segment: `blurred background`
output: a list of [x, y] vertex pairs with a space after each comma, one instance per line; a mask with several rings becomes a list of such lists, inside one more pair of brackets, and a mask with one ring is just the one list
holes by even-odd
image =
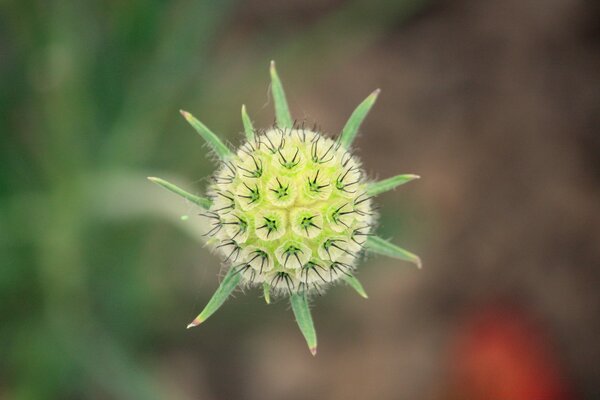
[[[416, 0], [96, 1], [0, 0], [0, 399], [316, 399], [539, 400], [600, 399], [600, 292], [600, 6], [595, 0]], [[423, 256], [424, 268], [418, 271], [409, 264], [373, 255], [360, 265], [359, 276], [371, 298], [365, 301], [344, 285], [313, 301], [320, 353], [312, 358], [284, 299], [268, 307], [255, 289], [236, 294], [205, 326], [185, 329], [217, 288], [221, 263], [200, 244], [197, 208], [145, 180], [145, 176], [162, 176], [201, 194], [214, 167], [202, 141], [177, 111], [187, 109], [236, 147], [241, 141], [240, 105], [244, 102], [257, 127], [270, 126], [274, 119], [268, 88], [268, 63], [276, 59], [293, 115], [335, 136], [356, 105], [377, 87], [383, 90], [355, 145], [371, 177], [382, 178], [398, 173], [419, 173], [422, 179], [379, 197], [382, 216], [379, 234]]]

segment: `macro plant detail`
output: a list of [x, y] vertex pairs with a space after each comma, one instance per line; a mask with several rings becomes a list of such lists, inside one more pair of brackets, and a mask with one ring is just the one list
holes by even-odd
[[196, 204], [201, 208], [201, 222], [204, 226], [207, 245], [221, 255], [226, 271], [219, 287], [200, 314], [187, 327], [196, 326], [208, 319], [240, 285], [261, 287], [266, 301], [270, 303], [271, 295], [289, 297], [293, 312], [312, 354], [316, 354], [317, 340], [308, 302], [310, 296], [322, 294], [329, 286], [343, 281], [367, 299], [365, 289], [355, 276], [356, 265], [364, 251], [385, 255], [421, 265], [419, 257], [375, 235], [374, 230], [377, 218], [373, 203], [373, 197], [419, 177], [412, 174], [405, 174], [374, 182], [367, 179], [360, 162], [351, 152], [351, 147], [362, 122], [377, 99], [380, 90], [373, 91], [353, 112], [338, 138], [334, 140], [317, 131], [293, 122], [282, 85], [273, 61], [270, 68], [271, 88], [275, 108], [276, 124], [267, 130], [255, 129], [243, 105], [241, 112], [246, 141], [234, 152], [201, 122], [183, 110], [182, 115], [206, 141], [219, 159], [219, 167], [213, 176], [205, 197], [196, 196], [160, 178], [150, 177], [152, 181]]

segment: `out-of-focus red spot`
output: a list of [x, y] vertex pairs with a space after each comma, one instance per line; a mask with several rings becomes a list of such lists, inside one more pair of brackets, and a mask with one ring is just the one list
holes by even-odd
[[521, 313], [493, 308], [469, 318], [460, 331], [450, 367], [452, 379], [451, 390], [453, 397], [471, 400], [574, 400], [551, 345], [541, 329]]

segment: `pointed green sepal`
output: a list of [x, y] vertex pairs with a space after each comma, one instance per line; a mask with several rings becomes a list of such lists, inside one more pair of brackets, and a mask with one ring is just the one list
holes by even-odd
[[271, 301], [270, 296], [270, 285], [267, 281], [263, 282], [263, 290], [265, 302], [269, 305]]
[[351, 115], [343, 129], [338, 141], [345, 149], [349, 149], [353, 142], [363, 121], [374, 104], [381, 90], [377, 89], [369, 95], [366, 99], [361, 102]]
[[241, 272], [234, 267], [231, 267], [216, 291], [203, 310], [191, 323], [187, 325], [188, 329], [196, 326], [207, 320], [210, 316], [220, 308], [233, 291], [238, 285], [241, 279]]
[[316, 355], [317, 349], [317, 340], [316, 333], [313, 322], [306, 295], [305, 293], [296, 293], [291, 295], [290, 299], [292, 308], [298, 325], [306, 341], [310, 351], [313, 356]]
[[210, 199], [194, 195], [163, 179], [155, 177], [148, 177], [147, 179], [176, 194], [196, 204], [205, 209], [209, 209], [212, 203]]
[[281, 128], [293, 128], [293, 121], [290, 113], [285, 94], [282, 84], [276, 70], [275, 62], [271, 61], [270, 67], [271, 85], [271, 90], [273, 98], [277, 125]]
[[420, 178], [420, 176], [412, 174], [402, 174], [404, 175], [399, 175], [379, 181], [375, 182], [369, 183], [367, 187], [367, 194], [373, 196], [386, 192], [411, 181]]
[[221, 159], [225, 159], [233, 155], [230, 149], [219, 139], [220, 138], [201, 122], [188, 112], [180, 110], [180, 112], [188, 122], [197, 132], [209, 145]]
[[420, 258], [416, 255], [389, 242], [377, 236], [369, 236], [366, 242], [365, 246], [367, 251], [410, 262], [416, 264], [417, 268], [421, 268], [421, 262]]
[[368, 300], [368, 296], [362, 285], [359, 280], [355, 277], [353, 276], [343, 275], [342, 279], [343, 278], [345, 282], [349, 284], [360, 296]]
[[247, 140], [249, 141], [253, 139], [254, 137], [254, 128], [252, 122], [247, 113], [245, 105], [242, 105], [241, 112], [243, 125]]

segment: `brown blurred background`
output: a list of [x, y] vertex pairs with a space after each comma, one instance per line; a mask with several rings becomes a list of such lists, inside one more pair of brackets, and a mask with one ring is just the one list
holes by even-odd
[[[4, 1], [0, 2], [0, 399], [313, 399], [540, 400], [600, 398], [600, 292], [600, 7], [597, 1], [556, 0], [238, 1]], [[256, 290], [237, 294], [205, 326], [184, 330], [218, 285], [219, 262], [198, 241], [197, 209], [145, 181], [148, 174], [168, 177], [201, 194], [214, 167], [203, 144], [176, 111], [187, 108], [235, 146], [242, 140], [239, 107], [245, 102], [256, 126], [269, 126], [274, 120], [268, 93], [268, 62], [276, 59], [293, 115], [336, 135], [355, 106], [376, 87], [383, 91], [355, 143], [367, 170], [374, 178], [416, 172], [422, 179], [379, 197], [383, 221], [378, 232], [422, 256], [424, 269], [381, 257], [368, 257], [358, 271], [370, 298], [365, 301], [341, 285], [313, 302], [320, 354], [311, 357], [285, 300], [266, 306]]]

